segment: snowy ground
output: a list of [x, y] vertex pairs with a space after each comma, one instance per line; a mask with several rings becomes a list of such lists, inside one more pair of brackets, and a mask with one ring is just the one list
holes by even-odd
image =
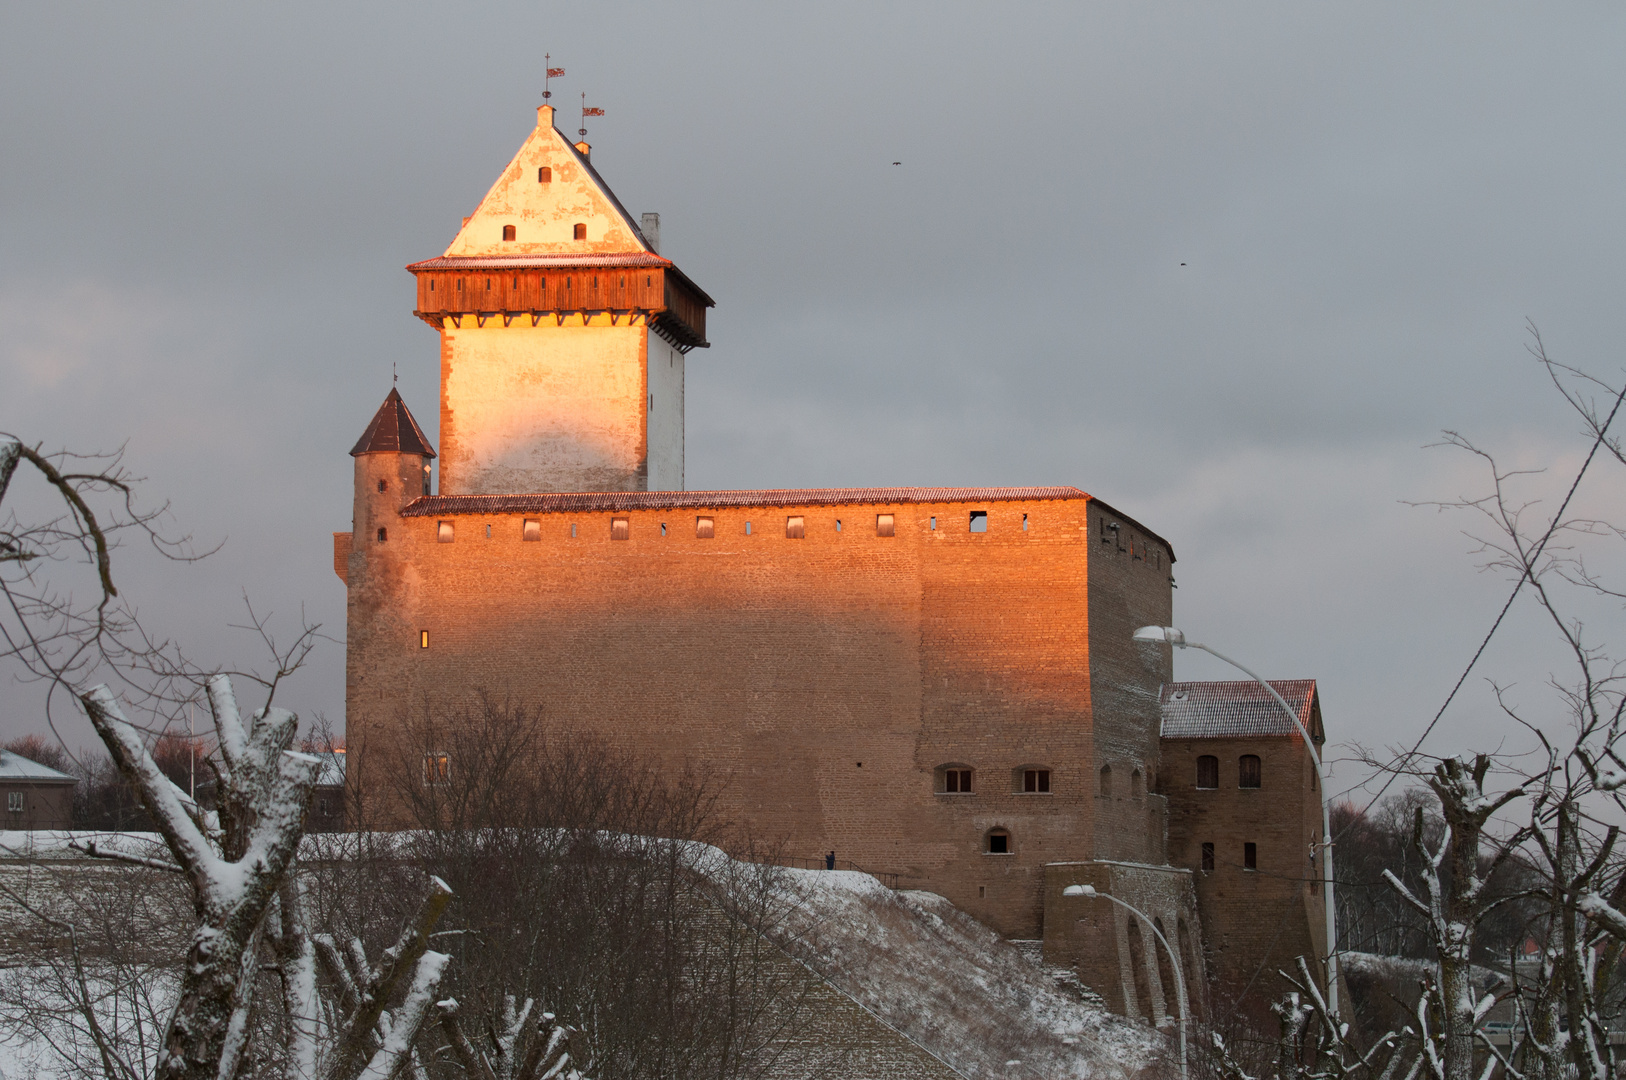
[[936, 894], [921, 892], [894, 892], [863, 872], [785, 869], [781, 887], [790, 906], [780, 944], [882, 1020], [970, 1078], [1110, 1078], [1134, 1076], [1161, 1062], [1171, 1049], [1164, 1037], [1147, 1027], [1109, 1013], [1063, 987], [1013, 945]]

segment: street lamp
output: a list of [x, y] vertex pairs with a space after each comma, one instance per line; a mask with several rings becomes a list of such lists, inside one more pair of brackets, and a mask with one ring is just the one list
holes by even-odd
[[1108, 893], [1100, 893], [1090, 884], [1077, 884], [1064, 887], [1062, 896], [1068, 897], [1104, 898], [1124, 908], [1145, 922], [1151, 931], [1169, 954], [1176, 984], [1177, 1000], [1180, 1016], [1180, 1067], [1182, 1080], [1187, 1076], [1187, 1042], [1188, 1002], [1182, 972], [1181, 959], [1157, 925], [1143, 912], [1121, 899]]
[[1174, 627], [1144, 626], [1134, 632], [1133, 639], [1138, 642], [1165, 643], [1178, 648], [1190, 648], [1204, 651], [1243, 672], [1265, 689], [1288, 716], [1303, 739], [1317, 772], [1321, 798], [1323, 822], [1323, 885], [1327, 947], [1326, 980], [1328, 1009], [1332, 1016], [1338, 1016], [1337, 936], [1334, 900], [1334, 869], [1332, 835], [1330, 825], [1330, 794], [1326, 769], [1312, 739], [1297, 713], [1266, 680], [1240, 663], [1203, 644], [1187, 641], [1182, 631]]

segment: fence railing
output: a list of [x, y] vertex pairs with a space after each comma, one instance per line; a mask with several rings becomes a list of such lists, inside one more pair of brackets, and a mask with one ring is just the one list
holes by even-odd
[[[807, 858], [779, 855], [759, 855], [752, 856], [741, 856], [744, 860], [765, 864], [812, 870], [825, 870], [832, 869], [827, 858]], [[861, 872], [875, 878], [888, 888], [898, 891], [902, 875], [896, 872], [872, 871], [849, 860], [837, 858], [833, 869]]]

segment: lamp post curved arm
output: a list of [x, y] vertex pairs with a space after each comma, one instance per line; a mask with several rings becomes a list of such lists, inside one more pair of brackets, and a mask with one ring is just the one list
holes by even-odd
[[1239, 662], [1204, 644], [1187, 641], [1182, 631], [1174, 627], [1146, 626], [1135, 631], [1132, 639], [1142, 642], [1166, 643], [1178, 648], [1189, 648], [1204, 651], [1244, 673], [1264, 688], [1287, 715], [1302, 738], [1316, 771], [1320, 791], [1323, 822], [1322, 844], [1323, 852], [1323, 894], [1327, 953], [1326, 964], [1326, 996], [1329, 1012], [1335, 1018], [1339, 1013], [1336, 916], [1334, 886], [1334, 858], [1331, 827], [1328, 776], [1320, 754], [1298, 714], [1268, 681]]
[[1180, 1027], [1179, 1043], [1180, 1055], [1180, 1067], [1182, 1080], [1187, 1076], [1187, 1047], [1188, 1003], [1182, 970], [1181, 959], [1154, 921], [1136, 907], [1113, 895], [1099, 892], [1091, 885], [1072, 885], [1064, 888], [1063, 896], [1107, 899], [1124, 908], [1143, 921], [1168, 953], [1175, 978]]

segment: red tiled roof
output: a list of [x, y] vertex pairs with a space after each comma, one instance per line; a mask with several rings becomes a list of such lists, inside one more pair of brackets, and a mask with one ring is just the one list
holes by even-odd
[[350, 454], [354, 456], [371, 453], [407, 453], [432, 458], [437, 456], [397, 391], [393, 387]]
[[1088, 494], [1075, 487], [932, 488], [898, 487], [659, 492], [607, 492], [483, 495], [424, 496], [412, 501], [402, 511], [402, 516], [418, 516], [652, 510], [665, 509], [867, 504], [1022, 501], [1089, 499]]
[[653, 252], [595, 254], [585, 253], [545, 253], [475, 256], [442, 256], [410, 264], [405, 268], [412, 272], [436, 270], [546, 267], [656, 267], [676, 268], [672, 261]]
[[[1297, 731], [1278, 703], [1257, 682], [1249, 681], [1201, 681], [1164, 683], [1161, 692], [1161, 737], [1166, 738], [1206, 738], [1294, 736]], [[1270, 685], [1298, 712], [1301, 723], [1319, 740], [1321, 735], [1316, 722], [1316, 682], [1312, 679], [1270, 680]]]

